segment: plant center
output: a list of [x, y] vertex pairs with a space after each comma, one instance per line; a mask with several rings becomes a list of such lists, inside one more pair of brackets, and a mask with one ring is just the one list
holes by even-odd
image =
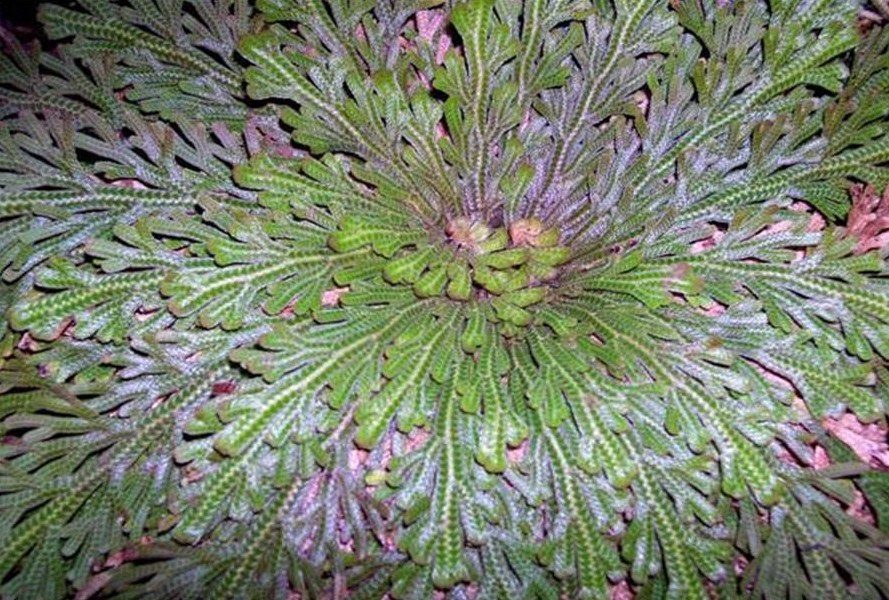
[[401, 232], [383, 232], [374, 238], [352, 220], [345, 220], [339, 231], [331, 236], [330, 247], [342, 253], [367, 244], [387, 260], [382, 269], [382, 277], [392, 285], [409, 285], [419, 298], [442, 296], [458, 302], [477, 303], [490, 321], [507, 325], [506, 333], [517, 327], [526, 327], [533, 318], [527, 308], [544, 300], [549, 289], [548, 283], [556, 277], [558, 268], [570, 258], [568, 248], [559, 244], [559, 230], [548, 228], [538, 219], [521, 219], [506, 226], [494, 227], [482, 222], [460, 217], [450, 221], [444, 229], [444, 243], [436, 243]]

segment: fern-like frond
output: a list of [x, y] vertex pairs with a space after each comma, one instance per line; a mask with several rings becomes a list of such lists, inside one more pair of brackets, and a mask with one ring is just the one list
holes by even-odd
[[[877, 431], [885, 427], [889, 397], [889, 270], [885, 240], [885, 202], [849, 209], [853, 184], [889, 185], [889, 33], [878, 24], [857, 23], [854, 0], [688, 1], [614, 0], [80, 0], [41, 8], [43, 46], [3, 31], [0, 65], [0, 586], [3, 597], [236, 598], [604, 598], [618, 585], [650, 598], [882, 598], [889, 594], [886, 474], [858, 458], [826, 421], [843, 415]], [[864, 505], [873, 523], [854, 515]]]

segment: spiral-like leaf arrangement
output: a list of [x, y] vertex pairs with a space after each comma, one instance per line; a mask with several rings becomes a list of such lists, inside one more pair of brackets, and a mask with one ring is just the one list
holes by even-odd
[[[0, 66], [0, 306], [9, 320], [0, 324], [0, 572], [4, 597], [112, 597], [605, 598], [616, 584], [646, 597], [881, 598], [889, 594], [889, 482], [822, 429], [821, 419], [848, 411], [866, 423], [886, 420], [889, 350], [889, 282], [885, 248], [865, 252], [846, 218], [852, 183], [889, 184], [889, 36], [876, 25], [861, 33], [853, 1], [456, 0], [81, 0], [78, 7], [45, 6], [40, 13], [52, 51], [5, 34]], [[864, 501], [873, 525], [843, 511]]]

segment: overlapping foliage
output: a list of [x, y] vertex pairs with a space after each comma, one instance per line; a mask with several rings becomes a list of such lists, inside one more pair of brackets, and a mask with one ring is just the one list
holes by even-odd
[[[857, 239], [843, 229], [851, 184], [864, 181], [882, 189], [889, 181], [889, 33], [855, 29], [856, 3], [818, 0], [375, 0], [79, 0], [78, 7], [43, 6], [44, 49], [4, 33], [0, 73], [0, 369], [0, 574], [4, 598], [45, 598], [99, 594], [117, 597], [390, 597], [603, 598], [611, 584], [628, 577], [641, 597], [878, 598], [889, 596], [889, 483], [818, 426], [821, 418], [847, 409], [866, 422], [885, 419], [889, 394], [889, 273], [885, 252], [855, 253]], [[870, 525], [844, 511], [862, 491], [877, 521]], [[814, 469], [814, 443], [826, 447], [833, 465]]]

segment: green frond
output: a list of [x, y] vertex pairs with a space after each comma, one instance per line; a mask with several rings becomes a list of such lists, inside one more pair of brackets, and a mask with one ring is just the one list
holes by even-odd
[[618, 584], [640, 598], [884, 598], [889, 566], [887, 477], [846, 445], [845, 423], [882, 432], [889, 408], [889, 301], [884, 189], [889, 182], [889, 33], [853, 0], [696, 1], [610, 0], [74, 0], [41, 7], [38, 35], [0, 30], [0, 548], [0, 594], [5, 598], [113, 597], [118, 598], [606, 598]]

